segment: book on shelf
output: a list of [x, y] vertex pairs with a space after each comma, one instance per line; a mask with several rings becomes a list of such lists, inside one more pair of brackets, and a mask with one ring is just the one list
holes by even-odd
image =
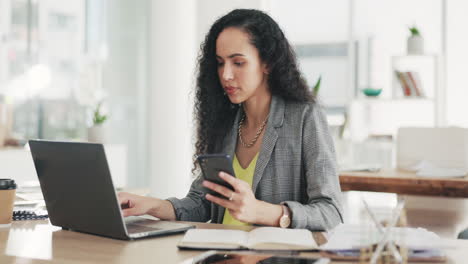
[[407, 71], [405, 72], [395, 71], [398, 80], [403, 92], [403, 95], [409, 97], [424, 97], [425, 95], [422, 86], [420, 78], [419, 73], [414, 71]]
[[410, 71], [411, 72], [407, 72], [407, 74], [416, 91], [416, 95], [420, 97], [425, 97], [425, 94], [423, 88], [422, 90], [422, 85], [419, 73], [418, 72]]
[[403, 72], [395, 71], [395, 75], [396, 74], [402, 89], [404, 97], [405, 96], [410, 96], [411, 92], [411, 90], [408, 83], [405, 78]]
[[192, 229], [187, 231], [181, 241], [179, 242], [178, 247], [182, 249], [211, 249], [228, 250], [241, 249], [264, 250], [289, 250], [306, 251], [317, 250], [318, 247], [310, 231], [305, 229], [287, 229], [271, 227], [260, 227], [249, 231], [221, 229]]

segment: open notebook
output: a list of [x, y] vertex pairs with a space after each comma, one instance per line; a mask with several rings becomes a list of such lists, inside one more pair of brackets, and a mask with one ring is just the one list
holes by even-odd
[[233, 249], [277, 250], [317, 250], [317, 245], [310, 231], [303, 229], [286, 229], [271, 227], [260, 227], [249, 232], [238, 230], [212, 229], [196, 229], [188, 230], [182, 240], [179, 242], [178, 247], [182, 249], [222, 249], [226, 250]]

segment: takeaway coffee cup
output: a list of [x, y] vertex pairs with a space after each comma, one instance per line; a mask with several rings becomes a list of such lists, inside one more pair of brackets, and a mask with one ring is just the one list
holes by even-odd
[[14, 202], [15, 198], [16, 187], [16, 183], [11, 179], [0, 179], [0, 227], [10, 226], [12, 219]]

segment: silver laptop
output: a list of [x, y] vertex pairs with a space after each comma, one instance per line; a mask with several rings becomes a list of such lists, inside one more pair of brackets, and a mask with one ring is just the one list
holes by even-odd
[[30, 140], [29, 144], [50, 220], [53, 225], [62, 227], [64, 229], [71, 230], [120, 239], [131, 239], [172, 234], [186, 231], [194, 226], [175, 222], [151, 220], [140, 217], [131, 217], [123, 218], [111, 177], [104, 149], [102, 144]]

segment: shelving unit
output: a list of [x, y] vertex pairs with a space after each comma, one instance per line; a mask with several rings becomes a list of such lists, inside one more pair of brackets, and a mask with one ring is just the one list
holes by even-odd
[[[398, 127], [406, 126], [437, 127], [442, 125], [441, 113], [443, 92], [440, 83], [440, 60], [439, 55], [433, 54], [425, 55], [410, 55], [392, 56], [391, 59], [392, 92], [390, 97], [366, 97], [354, 100], [350, 107], [350, 111], [353, 117], [351, 128], [353, 138], [362, 139], [366, 138], [371, 135], [379, 135], [383, 136], [387, 135], [395, 137]], [[417, 72], [420, 80], [420, 87], [424, 92], [424, 96], [405, 96], [400, 81], [394, 71], [407, 72]]]
[[[392, 99], [397, 100], [406, 100], [410, 99], [415, 100], [421, 100], [428, 101], [428, 104], [432, 104], [434, 124], [436, 126], [440, 126], [442, 122], [441, 118], [442, 100], [442, 91], [440, 83], [440, 56], [436, 54], [426, 54], [422, 55], [409, 55], [391, 56], [392, 95]], [[419, 88], [423, 94], [423, 96], [404, 96], [401, 83], [394, 71], [418, 73], [420, 82]]]
[[[437, 127], [441, 127], [443, 121], [442, 114], [444, 93], [440, 81], [441, 72], [440, 65], [440, 56], [436, 54], [427, 54], [425, 55], [410, 55], [392, 56], [391, 59], [392, 92], [390, 97], [366, 97], [354, 100], [349, 108], [353, 118], [351, 128], [352, 138], [362, 139], [366, 138], [370, 135], [387, 135], [396, 136], [397, 128], [406, 126]], [[405, 96], [400, 81], [394, 71], [418, 73], [420, 81], [420, 89], [424, 91], [424, 96]]]

